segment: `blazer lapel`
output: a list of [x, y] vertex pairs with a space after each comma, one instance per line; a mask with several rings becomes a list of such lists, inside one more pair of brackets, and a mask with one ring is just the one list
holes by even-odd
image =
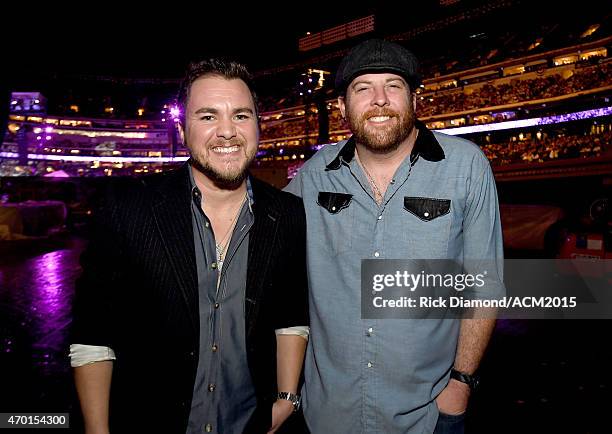
[[158, 195], [152, 206], [152, 211], [165, 248], [167, 260], [171, 264], [176, 276], [179, 289], [186, 304], [186, 308], [192, 324], [196, 332], [199, 328], [197, 273], [191, 211], [191, 197], [188, 178], [187, 165], [185, 164], [179, 169], [167, 175], [167, 178], [158, 186]]

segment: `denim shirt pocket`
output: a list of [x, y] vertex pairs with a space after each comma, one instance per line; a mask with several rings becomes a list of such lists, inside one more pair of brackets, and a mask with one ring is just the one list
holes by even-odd
[[451, 220], [451, 200], [429, 197], [404, 197], [404, 209], [407, 213], [408, 219], [405, 232], [405, 238], [414, 254], [421, 256], [419, 259], [439, 258], [445, 258], [447, 254]]
[[404, 208], [409, 212], [413, 214], [423, 221], [430, 221], [449, 213], [450, 211], [451, 199], [443, 199], [419, 197], [404, 197]]
[[329, 247], [336, 254], [342, 253], [350, 249], [352, 244], [353, 209], [350, 206], [352, 201], [353, 195], [346, 193], [327, 192], [323, 191], [318, 193], [317, 204], [321, 207], [323, 223], [322, 233], [324, 237], [323, 244]]
[[341, 211], [349, 206], [352, 200], [353, 195], [344, 193], [324, 192], [318, 192], [318, 198], [317, 203], [328, 211], [332, 214], [337, 214]]

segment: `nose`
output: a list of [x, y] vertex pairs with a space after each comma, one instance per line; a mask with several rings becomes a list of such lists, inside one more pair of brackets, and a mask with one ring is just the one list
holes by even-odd
[[231, 119], [223, 119], [219, 121], [216, 132], [217, 137], [223, 138], [227, 140], [231, 139], [236, 137], [236, 129]]
[[384, 86], [374, 86], [373, 90], [374, 90], [373, 96], [372, 99], [371, 104], [374, 105], [381, 107], [385, 106], [389, 104], [389, 100]]

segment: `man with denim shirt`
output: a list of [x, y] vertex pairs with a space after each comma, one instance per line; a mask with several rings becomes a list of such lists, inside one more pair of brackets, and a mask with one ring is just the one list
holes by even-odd
[[366, 41], [354, 48], [340, 64], [336, 78], [340, 110], [354, 135], [349, 140], [325, 146], [304, 165], [286, 189], [304, 199], [307, 222], [307, 251], [311, 330], [305, 365], [305, 382], [302, 392], [304, 412], [309, 429], [314, 433], [463, 433], [463, 419], [471, 389], [476, 383], [474, 375], [494, 328], [494, 319], [452, 320], [377, 320], [361, 318], [361, 259], [449, 259], [462, 263], [470, 258], [492, 264], [487, 281], [495, 289], [503, 289], [502, 277], [503, 259], [501, 227], [494, 179], [488, 161], [478, 147], [467, 140], [430, 131], [415, 118], [416, 90], [419, 83], [417, 62], [411, 52], [396, 44], [376, 39]]

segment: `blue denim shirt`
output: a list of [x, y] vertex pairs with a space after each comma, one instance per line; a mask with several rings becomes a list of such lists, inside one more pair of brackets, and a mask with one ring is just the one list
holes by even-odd
[[355, 144], [353, 139], [325, 146], [304, 165], [286, 189], [303, 198], [307, 217], [307, 249], [311, 331], [305, 364], [305, 383], [302, 391], [304, 412], [310, 430], [314, 433], [416, 433], [433, 432], [438, 416], [435, 398], [446, 385], [456, 352], [460, 320], [361, 319], [361, 259], [452, 259], [460, 263], [467, 259], [482, 260], [496, 265], [488, 277], [502, 287], [503, 262], [502, 237], [495, 184], [488, 160], [476, 145], [464, 139], [429, 131], [417, 121], [418, 135], [411, 155], [402, 162], [386, 192], [382, 205], [377, 204], [363, 171], [354, 157]]

